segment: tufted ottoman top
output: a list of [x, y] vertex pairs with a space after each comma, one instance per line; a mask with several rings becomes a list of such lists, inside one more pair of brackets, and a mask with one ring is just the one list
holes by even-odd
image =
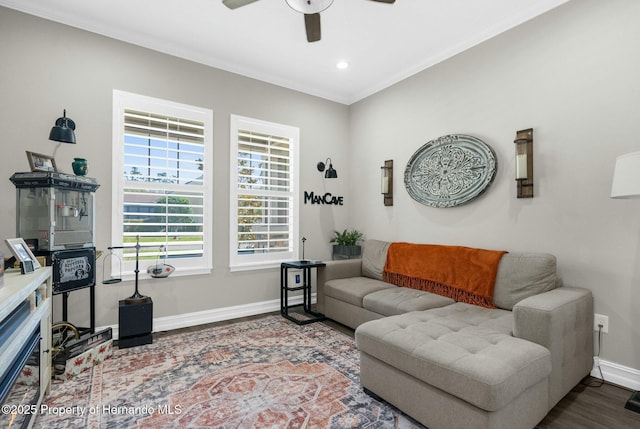
[[417, 311], [367, 322], [359, 326], [355, 333], [357, 345], [360, 350], [430, 385], [488, 411], [499, 410], [529, 387], [548, 377], [551, 370], [550, 354], [547, 349], [537, 344], [511, 336], [513, 317], [511, 311], [483, 308], [465, 303], [456, 303], [445, 307], [423, 311]]

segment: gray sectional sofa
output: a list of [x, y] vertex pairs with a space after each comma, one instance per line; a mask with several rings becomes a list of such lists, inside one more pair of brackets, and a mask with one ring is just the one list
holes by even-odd
[[381, 280], [389, 242], [368, 239], [364, 244], [362, 259], [331, 261], [318, 269], [317, 306], [327, 317], [355, 329], [355, 336], [361, 359], [361, 383], [365, 389], [384, 399], [431, 429], [446, 428], [534, 428], [555, 404], [591, 371], [593, 357], [593, 300], [590, 290], [563, 286], [556, 275], [556, 257], [543, 253], [506, 253], [500, 258], [493, 297], [494, 309], [459, 302], [429, 292], [392, 285]]

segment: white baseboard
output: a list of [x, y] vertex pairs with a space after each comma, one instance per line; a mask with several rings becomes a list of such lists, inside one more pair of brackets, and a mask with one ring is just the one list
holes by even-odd
[[640, 370], [633, 368], [624, 366], [613, 362], [600, 359], [599, 362], [602, 372], [602, 376], [595, 366], [591, 372], [591, 376], [598, 378], [603, 377], [605, 381], [611, 383], [634, 390], [640, 390]]
[[[222, 308], [171, 316], [153, 318], [153, 332], [160, 332], [211, 323], [272, 312], [280, 310], [280, 299]], [[119, 332], [118, 325], [96, 327], [97, 331], [111, 327], [114, 340], [119, 338]], [[302, 304], [302, 295], [297, 296], [293, 296], [289, 298], [289, 306]], [[315, 303], [315, 293], [312, 296], [312, 303]]]
[[[153, 318], [153, 331], [158, 332], [171, 330], [228, 320], [272, 312], [280, 310], [280, 299], [242, 305], [202, 311], [172, 316]], [[608, 382], [634, 390], [640, 390], [640, 370], [618, 364], [613, 362], [600, 359], [599, 363], [603, 378]], [[118, 325], [104, 326], [95, 329], [100, 330], [111, 327], [114, 340], [118, 338]], [[294, 296], [289, 299], [290, 306], [302, 304], [302, 296]], [[594, 367], [591, 372], [592, 377], [601, 378], [600, 372]], [[315, 293], [312, 298], [312, 302], [315, 302]]]

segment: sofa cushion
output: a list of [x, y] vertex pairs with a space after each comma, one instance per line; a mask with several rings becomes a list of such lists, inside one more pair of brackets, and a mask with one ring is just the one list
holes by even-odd
[[327, 281], [324, 286], [324, 291], [325, 295], [336, 299], [359, 307], [363, 307], [363, 298], [370, 293], [385, 289], [394, 288], [398, 288], [388, 283], [378, 280], [366, 277], [353, 277], [344, 279], [335, 279]]
[[557, 285], [558, 280], [556, 274], [556, 257], [546, 253], [516, 253], [507, 253], [502, 256], [498, 269], [494, 290], [493, 303], [500, 309], [511, 310], [516, 303], [528, 297], [554, 289]]
[[408, 313], [367, 322], [358, 327], [355, 334], [357, 345], [361, 351], [386, 363], [430, 385], [488, 411], [499, 410], [528, 388], [542, 381], [549, 376], [551, 369], [550, 352], [545, 348], [532, 342], [513, 337], [506, 330], [507, 321], [512, 323], [512, 313], [498, 309], [488, 309], [462, 303], [457, 303], [442, 308]]
[[362, 272], [363, 276], [379, 280], [381, 281], [386, 260], [387, 252], [390, 243], [385, 241], [375, 240], [366, 240], [363, 245], [362, 262]]
[[403, 287], [395, 287], [374, 292], [364, 296], [363, 303], [364, 308], [382, 315], [388, 316], [406, 313], [412, 311], [425, 310], [440, 307], [455, 303], [453, 299], [432, 293]]

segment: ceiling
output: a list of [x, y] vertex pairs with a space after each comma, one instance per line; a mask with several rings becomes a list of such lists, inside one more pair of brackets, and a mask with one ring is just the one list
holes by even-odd
[[[219, 0], [0, 0], [0, 5], [176, 56], [345, 104], [353, 103], [568, 1], [564, 0], [396, 0], [394, 5], [365, 0], [337, 0], [321, 14], [322, 40], [312, 43], [306, 41], [303, 15], [290, 8], [284, 0], [261, 0], [234, 10], [226, 8]], [[341, 70], [336, 67], [337, 61], [348, 61], [349, 67]]]

